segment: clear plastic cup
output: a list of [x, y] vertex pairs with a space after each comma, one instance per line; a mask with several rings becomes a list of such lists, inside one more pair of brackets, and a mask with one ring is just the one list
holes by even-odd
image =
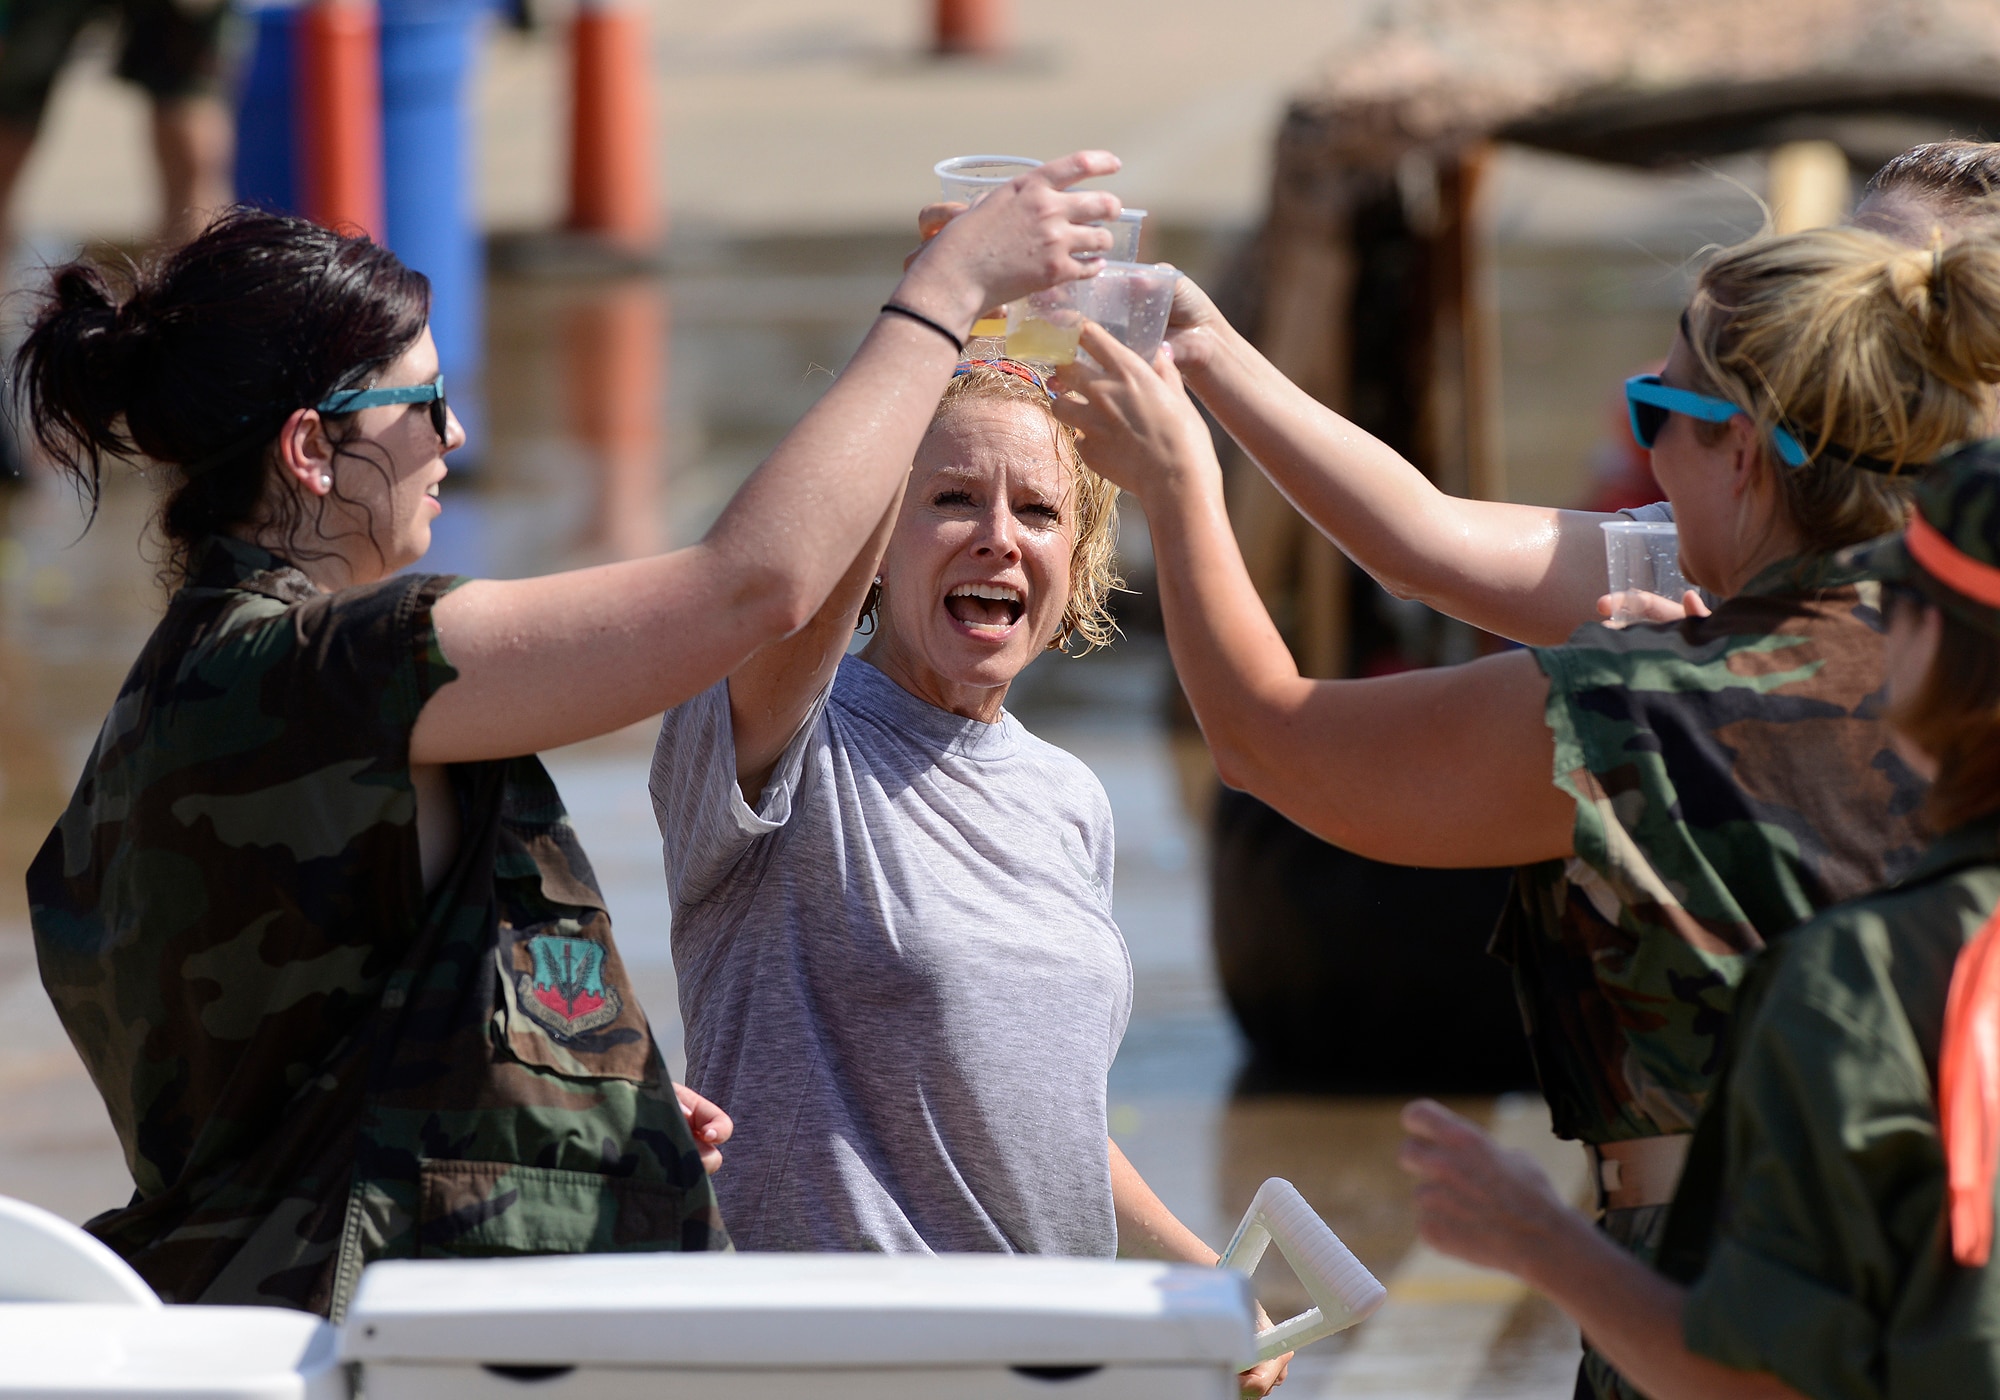
[[1097, 222], [1092, 226], [1106, 228], [1113, 234], [1113, 246], [1103, 254], [1082, 253], [1075, 255], [1081, 260], [1094, 260], [1100, 257], [1110, 261], [1133, 262], [1137, 259], [1142, 229], [1148, 210], [1125, 208], [1115, 220]]
[[1008, 358], [1050, 366], [1063, 366], [1075, 362], [1084, 314], [1077, 306], [1075, 291], [1088, 283], [1069, 282], [1024, 296], [1009, 304], [1005, 345]]
[[1183, 274], [1169, 265], [1106, 260], [1098, 276], [1071, 285], [1070, 304], [1083, 315], [1099, 323], [1121, 343], [1149, 362], [1158, 350], [1166, 332], [1176, 284]]
[[[974, 205], [993, 190], [1040, 166], [1042, 162], [1032, 158], [1005, 155], [978, 154], [950, 157], [934, 165], [944, 200]], [[1008, 324], [1004, 306], [981, 316], [970, 329], [973, 338], [992, 338], [1006, 335]]]
[[1644, 620], [1633, 593], [1651, 593], [1679, 607], [1690, 587], [1680, 569], [1677, 527], [1672, 522], [1619, 520], [1602, 523], [1606, 543], [1608, 592], [1620, 599], [1608, 622], [1614, 626], [1623, 626], [1636, 620]]
[[955, 156], [938, 162], [934, 168], [945, 200], [973, 205], [993, 190], [1028, 172], [1041, 166], [1042, 162], [1033, 158], [991, 154]]

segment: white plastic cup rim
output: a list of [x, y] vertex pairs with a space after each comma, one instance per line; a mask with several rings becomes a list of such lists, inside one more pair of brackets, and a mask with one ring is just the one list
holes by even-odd
[[1005, 175], [981, 175], [968, 172], [985, 166], [1012, 165], [1028, 169], [1039, 168], [1043, 162], [1033, 158], [996, 154], [977, 154], [951, 157], [940, 161], [934, 166], [934, 174], [942, 181], [947, 180], [969, 185], [996, 187], [1006, 184], [1023, 172]]
[[1677, 534], [1677, 524], [1671, 521], [1648, 521], [1620, 520], [1601, 522], [1601, 529], [1608, 533], [1627, 534], [1660, 535]]

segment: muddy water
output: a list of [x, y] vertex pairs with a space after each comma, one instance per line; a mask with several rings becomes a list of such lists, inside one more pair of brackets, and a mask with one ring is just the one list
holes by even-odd
[[[521, 274], [497, 278], [492, 295], [489, 435], [445, 488], [429, 569], [515, 577], [650, 552], [697, 538], [742, 478], [824, 388], [859, 338], [893, 273], [900, 240], [852, 239], [734, 245], [683, 240], [668, 278], [608, 281]], [[1260, 1182], [1273, 1174], [1292, 1179], [1379, 1276], [1415, 1266], [1409, 1194], [1395, 1166], [1395, 1100], [1235, 1096], [1243, 1049], [1215, 984], [1207, 944], [1203, 834], [1187, 813], [1159, 714], [1169, 662], [1158, 634], [1135, 629], [1114, 651], [1084, 661], [1044, 658], [1022, 678], [1013, 707], [1032, 728], [1083, 757], [1106, 783], [1118, 821], [1117, 910], [1135, 965], [1135, 1016], [1110, 1082], [1112, 1133], [1170, 1206], [1219, 1247]], [[160, 597], [142, 543], [151, 492], [134, 472], [114, 470], [89, 533], [74, 498], [46, 475], [0, 497], [0, 871], [0, 1193], [23, 1196], [79, 1219], [122, 1200], [130, 1188], [100, 1106], [34, 984], [20, 875], [66, 798], [104, 710], [158, 612]], [[679, 1029], [656, 838], [644, 789], [648, 725], [548, 756], [604, 883], [628, 962], [678, 1071]], [[1668, 310], [1620, 303], [1579, 339], [1571, 362], [1547, 327], [1576, 312], [1560, 280], [1541, 269], [1510, 311], [1509, 344], [1525, 346], [1540, 389], [1529, 428], [1540, 495], [1564, 491], [1555, 462], [1586, 457], [1604, 387], [1596, 366], [1644, 357]], [[1576, 1334], [1543, 1304], [1503, 1299], [1462, 1374], [1432, 1390], [1420, 1356], [1369, 1357], [1368, 1373], [1339, 1380], [1343, 1393], [1565, 1395]], [[1302, 1358], [1288, 1394], [1320, 1393], [1339, 1379], [1352, 1332]], [[1259, 1284], [1274, 1314], [1298, 1309], [1306, 1300], [1273, 1251]], [[1152, 250], [1198, 272], [1217, 261], [1222, 244], [1186, 237]], [[1132, 529], [1127, 574], [1147, 574], [1143, 528]], [[1464, 1110], [1485, 1117], [1490, 1102], [1465, 1101]]]

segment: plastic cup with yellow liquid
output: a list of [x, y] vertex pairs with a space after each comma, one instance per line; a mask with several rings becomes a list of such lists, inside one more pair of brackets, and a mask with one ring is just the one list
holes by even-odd
[[[944, 200], [973, 206], [995, 189], [1040, 166], [1042, 162], [1032, 158], [1006, 155], [977, 154], [952, 157], [939, 162], [934, 166]], [[999, 337], [1009, 334], [1005, 307], [993, 309], [973, 323], [971, 337]]]
[[1005, 348], [1008, 358], [1051, 366], [1064, 366], [1075, 362], [1085, 313], [1077, 305], [1077, 289], [1088, 285], [1088, 281], [1061, 284], [1016, 300], [1007, 309]]

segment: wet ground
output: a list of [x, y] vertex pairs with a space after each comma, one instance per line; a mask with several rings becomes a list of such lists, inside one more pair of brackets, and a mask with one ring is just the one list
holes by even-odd
[[[1135, 1016], [1112, 1076], [1112, 1133], [1171, 1207], [1218, 1247], [1266, 1176], [1290, 1178], [1391, 1290], [1390, 1305], [1370, 1323], [1304, 1354], [1287, 1395], [1567, 1396], [1577, 1345], [1573, 1327], [1508, 1281], [1444, 1261], [1415, 1243], [1407, 1188], [1394, 1166], [1396, 1099], [1237, 1095], [1243, 1047], [1215, 983], [1206, 938], [1205, 847], [1190, 816], [1161, 718], [1168, 663], [1160, 637], [1137, 630], [1111, 652], [1082, 662], [1046, 657], [1023, 676], [1012, 706], [1033, 729], [1085, 758], [1109, 789], [1118, 827], [1117, 911], [1135, 962]], [[895, 240], [858, 238], [679, 245], [667, 279], [613, 282], [513, 277], [494, 284], [488, 435], [472, 469], [448, 483], [429, 568], [520, 577], [658, 549], [696, 538], [742, 477], [827, 384], [865, 328], [894, 267]], [[19, 876], [65, 799], [109, 699], [157, 613], [160, 597], [140, 545], [150, 496], [143, 481], [122, 470], [109, 480], [97, 522], [83, 537], [76, 502], [47, 477], [0, 498], [0, 984], [0, 1193], [28, 1198], [77, 1220], [125, 1199], [130, 1186], [100, 1106], [35, 983]], [[639, 990], [678, 1068], [680, 1039], [656, 835], [643, 786], [652, 731], [639, 727], [547, 756], [601, 876]], [[1537, 1100], [1458, 1100], [1574, 1184], [1579, 1163], [1550, 1138]], [[1637, 356], [1673, 299], [1645, 293], [1577, 343], [1591, 358]], [[1183, 236], [1151, 251], [1196, 268], [1217, 263], [1227, 241]], [[1274, 1314], [1305, 1302], [1273, 1252], [1259, 1283]], [[1568, 399], [1589, 406], [1598, 388], [1585, 381], [1537, 401], [1556, 422]], [[1143, 526], [1128, 530], [1129, 573], [1145, 572]], [[1548, 301], [1547, 278], [1519, 293], [1533, 307]]]

